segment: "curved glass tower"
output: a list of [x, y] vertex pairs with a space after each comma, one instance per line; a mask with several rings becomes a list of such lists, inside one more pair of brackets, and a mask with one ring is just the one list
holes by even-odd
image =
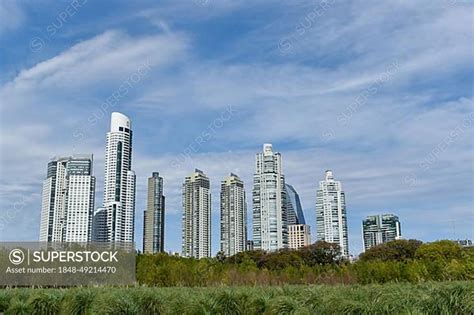
[[285, 184], [286, 193], [287, 197], [287, 208], [288, 224], [306, 224], [299, 196], [293, 186], [289, 184]]

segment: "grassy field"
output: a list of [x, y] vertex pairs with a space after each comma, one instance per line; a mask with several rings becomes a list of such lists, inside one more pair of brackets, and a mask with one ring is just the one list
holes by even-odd
[[262, 287], [164, 288], [149, 288], [145, 287], [129, 288], [106, 288], [36, 289], [0, 289], [0, 313], [11, 314], [474, 314], [474, 282], [432, 282], [417, 285], [403, 284], [333, 286], [322, 285], [302, 286]]

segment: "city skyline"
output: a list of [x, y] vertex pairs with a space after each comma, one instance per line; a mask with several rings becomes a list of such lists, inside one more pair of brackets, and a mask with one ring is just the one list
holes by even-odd
[[[364, 247], [361, 252], [351, 253], [348, 249], [347, 216], [344, 192], [340, 181], [335, 181], [332, 170], [325, 170], [325, 179], [319, 182], [319, 187], [316, 191], [316, 221], [314, 225], [306, 224], [298, 193], [292, 185], [286, 183], [281, 169], [282, 161], [281, 154], [273, 151], [272, 143], [264, 143], [262, 152], [256, 154], [256, 164], [257, 172], [253, 176], [254, 190], [256, 178], [268, 173], [272, 178], [263, 177], [260, 181], [269, 182], [275, 177], [280, 181], [281, 209], [282, 216], [286, 215], [287, 242], [273, 248], [254, 248], [269, 251], [287, 248], [293, 249], [308, 245], [315, 241], [322, 240], [338, 244], [344, 257], [358, 255], [374, 245], [367, 243], [368, 234], [380, 231], [390, 234], [390, 240], [402, 239], [399, 218], [391, 214], [368, 215], [363, 221], [361, 232]], [[96, 215], [106, 213], [107, 207], [98, 207], [90, 200], [94, 201], [95, 179], [93, 175], [93, 154], [76, 154], [71, 156], [52, 157], [48, 165], [47, 179], [43, 183], [43, 195], [39, 241], [56, 242], [74, 242], [105, 241], [103, 235], [94, 236], [94, 228], [103, 231], [108, 225], [107, 216]], [[182, 203], [183, 207], [182, 228], [182, 256], [201, 258], [215, 256], [211, 244], [211, 237], [213, 228], [210, 209], [212, 202], [209, 179], [202, 170], [196, 168], [190, 176], [186, 176], [185, 181], [182, 185]], [[156, 171], [148, 179], [147, 210], [144, 211], [141, 250], [146, 253], [164, 252], [164, 231], [165, 219], [163, 187], [163, 179]], [[115, 156], [120, 152], [118, 142], [126, 140], [124, 155], [128, 155], [123, 168], [131, 170], [131, 128], [131, 122], [127, 116], [118, 112], [112, 112], [110, 122], [110, 130], [107, 134], [106, 156], [113, 156], [113, 170], [118, 169]], [[227, 255], [233, 255], [246, 249], [247, 240], [254, 243], [254, 239], [244, 237], [241, 245], [237, 245], [239, 238], [223, 238], [224, 233], [230, 234], [229, 229], [224, 229], [224, 216], [228, 216], [223, 209], [224, 199], [230, 199], [229, 191], [225, 191], [225, 187], [237, 184], [242, 185], [238, 194], [243, 195], [243, 208], [247, 210], [245, 195], [244, 184], [237, 175], [232, 173], [221, 182], [220, 199], [220, 243], [220, 251]], [[69, 228], [71, 224], [70, 215], [66, 210], [70, 207], [66, 192], [62, 198], [65, 202], [60, 201], [64, 208], [58, 209], [54, 197], [51, 202], [51, 184], [59, 185], [62, 190], [69, 191], [68, 182], [72, 182], [72, 190], [77, 201], [83, 201], [89, 210], [87, 223]], [[332, 205], [327, 209], [330, 213], [335, 205], [342, 218], [335, 232], [324, 227], [326, 220], [326, 209], [322, 206], [328, 202]], [[195, 218], [194, 212], [199, 213], [198, 217], [207, 219], [205, 225], [194, 232], [194, 221], [190, 226], [193, 240], [185, 242], [187, 235], [183, 233], [190, 221], [184, 217]], [[149, 215], [152, 223], [147, 227], [146, 222], [147, 212], [159, 205], [159, 218], [153, 218], [157, 214]], [[122, 188], [115, 183], [106, 189], [115, 193], [104, 192], [104, 205], [108, 194], [117, 197], [117, 190]], [[204, 195], [208, 196], [204, 201], [200, 200], [202, 192], [188, 194], [195, 190], [195, 186], [205, 188]], [[387, 242], [386, 236], [381, 236], [371, 241], [377, 245]], [[193, 199], [197, 197], [200, 209], [188, 208], [187, 204], [194, 204]], [[255, 216], [255, 207], [252, 201], [252, 212], [251, 225], [253, 230]], [[134, 224], [126, 229], [133, 231], [132, 240], [138, 232]], [[316, 230], [316, 239], [311, 239], [310, 226]], [[253, 233], [248, 229], [246, 220], [243, 234]], [[291, 224], [294, 238], [291, 243], [289, 233]], [[106, 177], [116, 178], [105, 168]], [[134, 194], [135, 176], [132, 184], [126, 183], [125, 187], [132, 185]], [[156, 194], [161, 198], [159, 204], [153, 204], [156, 200]], [[234, 251], [227, 248], [232, 242], [235, 247]], [[45, 224], [49, 217], [54, 217], [49, 224]], [[53, 208], [48, 216], [49, 202]], [[61, 224], [55, 223], [62, 214]], [[284, 238], [284, 230], [280, 229], [281, 237]], [[135, 241], [119, 241], [119, 243], [130, 243]], [[245, 210], [243, 215], [247, 220], [248, 214]], [[204, 249], [199, 249], [204, 239]], [[326, 194], [338, 193], [333, 197]], [[390, 225], [396, 221], [396, 228]], [[57, 182], [56, 175], [62, 180]], [[130, 177], [128, 171], [125, 178]], [[86, 239], [82, 235], [85, 230]], [[135, 216], [130, 221], [135, 222]]]
[[[461, 1], [392, 2], [332, 2], [323, 10], [315, 3], [220, 2], [153, 3], [149, 2], [87, 3], [62, 22], [57, 21], [67, 7], [65, 2], [31, 3], [5, 1], [0, 4], [6, 23], [2, 23], [0, 140], [0, 241], [35, 240], [39, 235], [40, 209], [45, 168], [51, 156], [94, 152], [94, 174], [96, 178], [96, 207], [103, 199], [105, 134], [108, 130], [110, 114], [115, 111], [125, 113], [134, 124], [133, 169], [137, 175], [135, 236], [138, 248], [142, 248], [143, 211], [146, 207], [147, 179], [154, 170], [165, 179], [164, 192], [167, 206], [165, 251], [180, 251], [181, 199], [180, 187], [184, 178], [196, 167], [203, 170], [211, 180], [212, 222], [218, 223], [220, 180], [231, 172], [238, 174], [247, 188], [249, 210], [255, 155], [264, 143], [270, 143], [282, 154], [285, 178], [299, 193], [307, 224], [311, 224], [313, 241], [315, 237], [315, 188], [324, 170], [331, 168], [345, 187], [350, 251], [353, 255], [362, 251], [361, 222], [367, 215], [395, 212], [403, 223], [403, 237], [431, 241], [439, 239], [473, 239], [473, 153], [472, 46], [466, 38], [472, 38], [470, 5]], [[219, 235], [214, 228], [212, 236], [212, 253], [219, 251]]]

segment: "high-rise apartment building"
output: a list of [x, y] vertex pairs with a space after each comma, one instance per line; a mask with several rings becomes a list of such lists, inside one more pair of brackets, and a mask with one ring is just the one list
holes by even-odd
[[43, 183], [42, 206], [41, 216], [40, 235], [39, 239], [43, 242], [78, 242], [82, 243], [91, 241], [92, 235], [92, 217], [94, 209], [95, 187], [95, 178], [92, 174], [93, 170], [93, 155], [74, 155], [63, 157], [55, 157], [48, 163], [47, 176]]
[[271, 144], [263, 144], [263, 153], [256, 154], [256, 171], [253, 177], [253, 191], [252, 195], [253, 207], [253, 235], [254, 249], [258, 250], [273, 251], [288, 247], [287, 215], [286, 210], [286, 202], [285, 179], [282, 173], [281, 154], [273, 152]]
[[202, 258], [211, 256], [211, 203], [210, 182], [208, 177], [200, 170], [196, 169], [191, 175], [186, 177], [182, 187], [183, 188], [182, 195], [183, 214], [182, 219], [182, 256], [187, 257]]
[[341, 256], [347, 258], [349, 257], [348, 243], [348, 236], [346, 210], [345, 199], [345, 195], [340, 182], [334, 180], [333, 173], [331, 170], [327, 170], [325, 176], [325, 180], [319, 182], [319, 189], [317, 190], [316, 213], [316, 224], [317, 240], [321, 240], [339, 245], [341, 252]]
[[286, 198], [286, 202], [287, 220], [288, 225], [293, 224], [306, 224], [305, 220], [304, 215], [299, 196], [293, 186], [285, 183]]
[[221, 230], [220, 249], [226, 256], [232, 256], [238, 253], [246, 250], [247, 238], [247, 230], [246, 199], [243, 181], [236, 175], [231, 173], [230, 175], [221, 182], [220, 207], [220, 226]]
[[111, 116], [110, 130], [107, 134], [107, 139], [105, 155], [105, 168], [103, 209], [95, 212], [94, 221], [94, 229], [96, 241], [113, 243], [130, 246], [134, 241], [135, 196], [136, 177], [134, 172], [131, 168], [132, 160], [132, 130], [130, 118], [118, 112], [113, 112]]
[[288, 225], [289, 245], [288, 247], [291, 249], [299, 249], [303, 247], [311, 245], [311, 241], [310, 226], [305, 224], [290, 224], [292, 225]]
[[164, 252], [164, 226], [165, 204], [165, 197], [163, 194], [163, 178], [159, 176], [159, 172], [153, 172], [151, 177], [148, 180], [148, 186], [147, 209], [144, 213], [143, 249], [143, 252], [152, 254], [159, 252]]
[[385, 243], [391, 241], [396, 240], [401, 238], [401, 229], [400, 222], [398, 217], [392, 214], [384, 214], [378, 215], [369, 216], [364, 220], [362, 224], [364, 249], [366, 250], [374, 246]]

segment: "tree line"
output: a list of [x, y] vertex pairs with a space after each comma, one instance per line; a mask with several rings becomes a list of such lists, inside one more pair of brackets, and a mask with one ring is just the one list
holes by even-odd
[[284, 249], [276, 252], [250, 251], [242, 252], [228, 258], [219, 253], [216, 257], [203, 259], [185, 258], [164, 253], [156, 254], [137, 254], [137, 281], [141, 284], [152, 286], [205, 286], [228, 285], [271, 285], [294, 284], [359, 284], [397, 282], [407, 282], [416, 283], [428, 281], [474, 280], [474, 248], [461, 246], [454, 242], [445, 240], [427, 243], [416, 240], [397, 240], [373, 247], [361, 254], [358, 260], [352, 263], [340, 257], [338, 245], [320, 241], [299, 250]]

